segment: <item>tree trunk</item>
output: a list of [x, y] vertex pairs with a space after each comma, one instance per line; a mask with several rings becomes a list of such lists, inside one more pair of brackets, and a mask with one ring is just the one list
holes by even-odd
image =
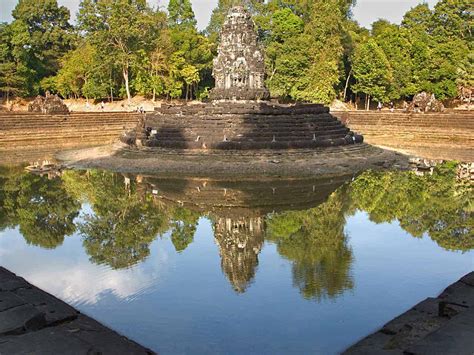
[[125, 83], [126, 92], [128, 101], [130, 102], [131, 100], [131, 96], [129, 86], [129, 75], [128, 66], [124, 66], [123, 69], [123, 76]]
[[153, 102], [155, 102], [156, 98], [156, 90], [157, 89], [153, 88]]
[[6, 93], [6, 102], [8, 106], [10, 102], [9, 99], [9, 91], [7, 88]]
[[370, 111], [370, 95], [367, 95], [367, 111]]
[[348, 87], [349, 83], [352, 72], [352, 69], [351, 69], [348, 74], [345, 85], [344, 92], [343, 100], [345, 103]]

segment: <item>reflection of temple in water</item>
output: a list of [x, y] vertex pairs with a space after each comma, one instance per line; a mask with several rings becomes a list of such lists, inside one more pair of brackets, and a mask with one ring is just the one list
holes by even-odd
[[213, 224], [215, 241], [219, 249], [222, 269], [235, 291], [240, 293], [244, 293], [254, 278], [258, 264], [258, 256], [264, 244], [266, 232], [266, 218], [269, 213], [297, 210], [303, 210], [317, 206], [327, 200], [328, 196], [351, 177], [343, 177], [328, 179], [298, 180], [242, 181], [224, 181], [205, 179], [197, 179], [181, 180], [140, 176], [139, 181], [143, 188], [162, 204], [170, 204], [196, 211], [209, 217]]
[[265, 230], [264, 225], [264, 217], [239, 217], [235, 218], [229, 217], [219, 217], [215, 220], [214, 229], [214, 234], [216, 243], [219, 247], [220, 252], [222, 269], [237, 292], [241, 293], [245, 292], [249, 284], [253, 280], [258, 262], [258, 255], [263, 247]]

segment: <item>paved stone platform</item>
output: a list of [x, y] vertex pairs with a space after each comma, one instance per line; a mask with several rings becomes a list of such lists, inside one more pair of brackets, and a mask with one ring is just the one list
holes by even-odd
[[140, 354], [155, 354], [150, 350], [145, 348], [108, 328], [58, 299], [32, 285], [4, 268], [0, 267], [0, 354]]
[[348, 355], [363, 354], [401, 354], [422, 355], [426, 354], [459, 355], [474, 355], [474, 271], [447, 288], [436, 298], [428, 298], [383, 326], [379, 331], [363, 339], [348, 349], [343, 353]]

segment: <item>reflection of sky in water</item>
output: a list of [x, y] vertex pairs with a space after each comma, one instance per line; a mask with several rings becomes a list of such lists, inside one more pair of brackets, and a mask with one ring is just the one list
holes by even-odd
[[[418, 239], [410, 236], [395, 223], [376, 224], [369, 221], [367, 215], [359, 212], [348, 218], [345, 228], [354, 259], [351, 268], [354, 287], [333, 299], [305, 300], [292, 282], [292, 263], [280, 256], [274, 243], [266, 242], [258, 257], [259, 262], [253, 282], [242, 295], [234, 292], [226, 276], [222, 273], [219, 252], [213, 237], [212, 226], [208, 219], [201, 218], [193, 242], [181, 254], [175, 251], [168, 234], [152, 242], [148, 259], [129, 269], [113, 270], [105, 266], [91, 263], [82, 246], [81, 238], [77, 235], [66, 237], [63, 245], [53, 250], [47, 250], [27, 245], [17, 230], [8, 229], [0, 233], [0, 264], [24, 277], [29, 281], [79, 308], [83, 312], [90, 315], [139, 342], [163, 353], [295, 353], [336, 353], [425, 298], [437, 295], [444, 288], [474, 268], [474, 252], [447, 252], [428, 237]], [[90, 212], [86, 205], [82, 212]]]

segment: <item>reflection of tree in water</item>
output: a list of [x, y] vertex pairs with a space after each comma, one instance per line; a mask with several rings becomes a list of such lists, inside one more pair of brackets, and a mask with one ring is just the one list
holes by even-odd
[[3, 168], [0, 167], [0, 232], [7, 228], [13, 228], [17, 224], [15, 216], [12, 215], [12, 210], [8, 206], [8, 204], [13, 205], [12, 201], [6, 202], [10, 197], [7, 188], [8, 190], [9, 181], [14, 173], [11, 169]]
[[344, 213], [346, 208], [346, 188], [341, 188], [330, 196], [328, 201], [315, 208], [304, 211], [293, 211], [272, 215], [267, 220], [267, 239], [274, 241], [277, 245], [280, 254], [293, 262], [293, 281], [295, 286], [299, 288], [303, 296], [308, 299], [315, 299], [319, 300], [327, 297], [332, 298], [336, 297], [348, 289], [352, 289], [353, 285], [352, 277], [350, 272], [353, 259], [352, 252], [347, 242], [347, 237], [344, 233], [345, 220]]
[[83, 237], [83, 244], [92, 261], [96, 263], [104, 263], [116, 269], [129, 267], [146, 258], [150, 254], [149, 246], [158, 234], [165, 232], [168, 227], [168, 217], [153, 202], [150, 196], [141, 196], [138, 192], [134, 183], [126, 184], [123, 176], [107, 172], [97, 171], [90, 171], [86, 173], [68, 172], [70, 181], [76, 181], [78, 185], [83, 187], [83, 191], [95, 214], [84, 215], [83, 221], [79, 223], [79, 229]]
[[65, 236], [72, 235], [75, 230], [74, 219], [79, 215], [80, 204], [68, 194], [59, 178], [50, 179], [21, 171], [17, 171], [2, 177], [1, 199], [0, 228], [19, 226], [20, 231], [27, 243], [45, 248], [54, 248], [62, 244]]
[[219, 248], [221, 259], [221, 268], [236, 292], [240, 293], [244, 293], [255, 276], [256, 268], [258, 264], [258, 255], [264, 243], [264, 223], [262, 217], [216, 217], [214, 220], [214, 232], [215, 240]]
[[194, 239], [194, 235], [196, 231], [198, 222], [200, 216], [199, 213], [178, 206], [175, 210], [173, 214], [173, 220], [171, 223], [171, 240], [177, 252], [182, 252], [192, 243]]
[[464, 184], [456, 179], [456, 165], [452, 163], [447, 163], [436, 168], [433, 175], [417, 176], [410, 172], [367, 172], [361, 175], [351, 186], [351, 192], [354, 210], [359, 209], [367, 212], [371, 220], [377, 223], [388, 222], [398, 220], [402, 228], [415, 237], [421, 237], [425, 232], [442, 247], [448, 250], [468, 251], [474, 248], [473, 190], [470, 182]]
[[[473, 197], [472, 184], [462, 184], [456, 178], [456, 170], [454, 164], [446, 164], [437, 168], [434, 175], [421, 177], [409, 172], [365, 172], [349, 185], [338, 189], [325, 203], [306, 211], [289, 211], [269, 215], [266, 219], [259, 216], [267, 214], [242, 201], [243, 213], [233, 208], [223, 212], [216, 208], [221, 203], [223, 186], [211, 190], [212, 185], [181, 189], [173, 195], [179, 201], [181, 190], [192, 197], [206, 193], [204, 203], [195, 205], [201, 208], [188, 209], [179, 204], [167, 204], [157, 196], [153, 200], [152, 193], [143, 193], [148, 187], [117, 174], [95, 171], [81, 172], [68, 170], [61, 177], [52, 180], [27, 173], [20, 169], [0, 170], [0, 230], [17, 226], [28, 243], [48, 248], [54, 248], [75, 231], [74, 220], [83, 201], [89, 203], [94, 213], [86, 215], [78, 224], [86, 251], [94, 262], [107, 264], [114, 268], [130, 267], [146, 258], [152, 241], [167, 230], [171, 230], [171, 240], [177, 252], [182, 252], [192, 243], [200, 214], [209, 214], [214, 225], [215, 239], [219, 247], [222, 270], [237, 292], [245, 292], [254, 278], [258, 264], [258, 255], [266, 238], [276, 243], [280, 254], [292, 262], [293, 282], [306, 298], [322, 299], [334, 297], [353, 287], [350, 270], [353, 258], [344, 231], [345, 217], [357, 210], [367, 211], [371, 220], [377, 223], [399, 221], [401, 227], [417, 238], [427, 234], [444, 249], [466, 251], [474, 249], [473, 222]], [[258, 187], [252, 186], [251, 197], [256, 201], [267, 201], [265, 206], [282, 199], [281, 195], [264, 195]], [[223, 194], [232, 204], [235, 196], [240, 196], [241, 188], [233, 186], [236, 193], [231, 195], [232, 189]], [[300, 206], [295, 203], [287, 208], [296, 208]]]

